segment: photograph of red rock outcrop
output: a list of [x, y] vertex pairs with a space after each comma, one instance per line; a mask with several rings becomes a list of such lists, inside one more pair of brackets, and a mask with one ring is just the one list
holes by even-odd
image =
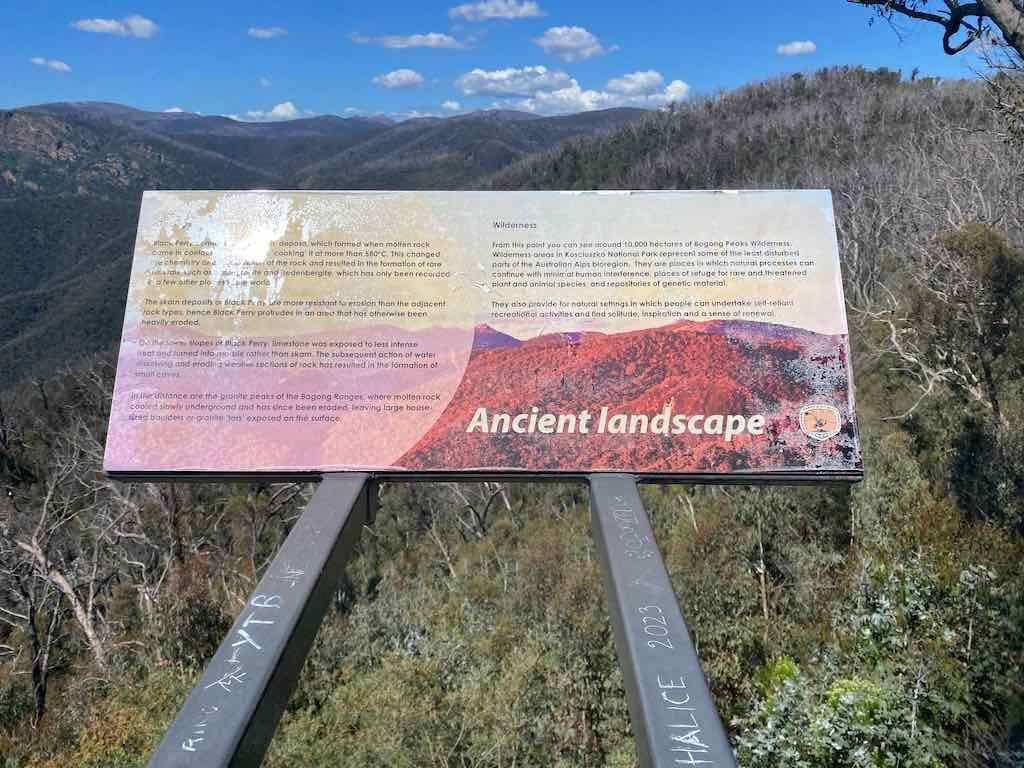
[[[834, 470], [856, 470], [862, 465], [854, 420], [847, 338], [757, 321], [681, 321], [660, 327], [612, 334], [589, 332], [548, 334], [524, 341], [486, 325], [477, 326], [471, 357], [461, 384], [435, 424], [396, 464], [406, 469], [517, 469], [558, 472], [615, 470], [665, 474]], [[605, 406], [609, 413], [656, 415], [667, 408], [673, 414], [764, 416], [763, 429], [726, 437], [720, 434], [614, 434], [596, 432], [596, 414]], [[540, 413], [577, 413], [586, 408], [594, 415], [589, 433], [525, 434], [467, 429], [482, 407], [490, 414], [529, 413], [535, 406]], [[800, 409], [808, 405], [831, 406], [839, 411], [840, 432], [826, 439], [815, 439], [801, 430]]]

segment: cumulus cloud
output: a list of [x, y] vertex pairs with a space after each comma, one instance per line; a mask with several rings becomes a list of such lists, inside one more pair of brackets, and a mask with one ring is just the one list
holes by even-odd
[[559, 26], [550, 28], [541, 36], [534, 39], [535, 43], [547, 53], [560, 57], [563, 61], [572, 62], [589, 59], [606, 54], [618, 49], [617, 45], [607, 46], [603, 45], [597, 37], [583, 27], [575, 26]]
[[776, 49], [777, 54], [783, 56], [793, 56], [811, 54], [817, 51], [816, 44], [812, 41], [806, 40], [804, 41], [794, 41], [778, 45]]
[[372, 78], [372, 82], [379, 86], [390, 89], [411, 88], [421, 85], [424, 81], [424, 77], [418, 72], [414, 70], [406, 68], [401, 68], [387, 73], [378, 75]]
[[661, 88], [664, 82], [664, 78], [659, 72], [652, 70], [634, 72], [609, 80], [606, 87], [609, 91], [626, 96], [634, 96], [650, 94]]
[[70, 66], [61, 60], [52, 59], [43, 57], [32, 57], [29, 62], [38, 66], [44, 67], [57, 72], [67, 73], [72, 71]]
[[690, 90], [690, 85], [679, 79], [671, 81], [661, 94], [654, 94], [654, 98], [662, 100], [662, 105], [679, 102], [688, 98]]
[[568, 84], [563, 87], [538, 90], [525, 98], [504, 100], [495, 106], [518, 109], [539, 114], [560, 114], [618, 107], [637, 107], [651, 109], [663, 107], [671, 103], [684, 100], [689, 96], [690, 86], [682, 80], [673, 80], [666, 85], [660, 72], [649, 71], [631, 73], [609, 80], [604, 89], [583, 89], [575, 79], [570, 78]]
[[516, 0], [482, 0], [481, 2], [465, 3], [449, 9], [449, 17], [453, 19], [462, 18], [468, 21], [478, 22], [493, 19], [505, 19], [509, 20], [538, 17], [545, 15], [537, 3], [528, 0], [523, 2]]
[[136, 14], [119, 20], [102, 18], [82, 19], [72, 22], [71, 26], [82, 31], [126, 37], [131, 37], [147, 39], [153, 37], [159, 29], [158, 25], [151, 20]]
[[257, 83], [262, 87], [268, 87], [272, 86], [272, 82], [269, 78], [265, 77], [259, 77]]
[[294, 103], [290, 101], [286, 101], [275, 105], [270, 111], [255, 110], [247, 111], [246, 116], [251, 120], [261, 121], [265, 120], [268, 121], [293, 119], [299, 116], [300, 112]]
[[605, 92], [589, 89], [583, 89], [574, 79], [571, 85], [554, 91], [541, 91], [526, 99], [519, 100], [515, 105], [518, 109], [545, 114], [556, 114], [586, 111], [606, 108], [612, 105], [612, 96]]
[[551, 70], [542, 65], [517, 68], [508, 68], [488, 71], [478, 68], [459, 76], [455, 81], [455, 85], [465, 96], [485, 93], [501, 95], [530, 95], [541, 90], [552, 90], [566, 87], [572, 84], [572, 78], [563, 71]]
[[285, 36], [289, 33], [286, 28], [277, 26], [267, 27], [258, 27], [250, 26], [247, 32], [249, 36], [258, 39], [271, 39]]
[[453, 112], [462, 110], [462, 105], [458, 101], [452, 100], [445, 100], [441, 106], [443, 110]]
[[388, 35], [372, 37], [354, 33], [351, 36], [352, 41], [358, 44], [371, 44], [380, 45], [386, 48], [398, 49], [422, 47], [429, 48], [437, 48], [458, 49], [465, 48], [467, 44], [447, 34], [431, 32], [422, 34], [402, 35]]

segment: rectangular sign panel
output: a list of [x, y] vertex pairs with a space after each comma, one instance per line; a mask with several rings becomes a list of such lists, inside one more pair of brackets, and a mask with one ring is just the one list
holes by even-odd
[[372, 470], [395, 473], [576, 474], [612, 469], [650, 476], [722, 479], [857, 479], [861, 472], [847, 331], [831, 199], [827, 191], [723, 192], [147, 192], [143, 198], [105, 457], [105, 470], [124, 477], [189, 473], [297, 475], [340, 470]]

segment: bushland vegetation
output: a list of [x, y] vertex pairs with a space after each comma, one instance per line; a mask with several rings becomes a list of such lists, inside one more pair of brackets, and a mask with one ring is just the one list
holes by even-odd
[[[1004, 134], [984, 85], [903, 78], [896, 71], [832, 70], [753, 85], [656, 115], [605, 138], [577, 141], [505, 171], [490, 182], [497, 188], [827, 187], [833, 189], [855, 358], [866, 480], [855, 487], [741, 488], [663, 486], [643, 489], [661, 547], [724, 718], [743, 766], [1015, 766], [1024, 760], [1024, 237], [1022, 158]], [[387, 484], [380, 491], [380, 511], [342, 582], [267, 759], [270, 766], [632, 766], [636, 759], [589, 527], [585, 488], [573, 485]], [[117, 485], [99, 473], [113, 362], [102, 356], [5, 392], [0, 406], [0, 766], [142, 766], [311, 491], [302, 485]]]

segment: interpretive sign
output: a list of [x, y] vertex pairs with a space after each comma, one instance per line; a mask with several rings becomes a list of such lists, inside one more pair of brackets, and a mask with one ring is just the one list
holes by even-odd
[[857, 479], [861, 472], [846, 323], [831, 200], [827, 191], [689, 192], [147, 192], [143, 198], [105, 458], [106, 471], [125, 477], [189, 473], [298, 475], [349, 470], [438, 475], [473, 472], [490, 475], [576, 474], [611, 470], [690, 479]]

